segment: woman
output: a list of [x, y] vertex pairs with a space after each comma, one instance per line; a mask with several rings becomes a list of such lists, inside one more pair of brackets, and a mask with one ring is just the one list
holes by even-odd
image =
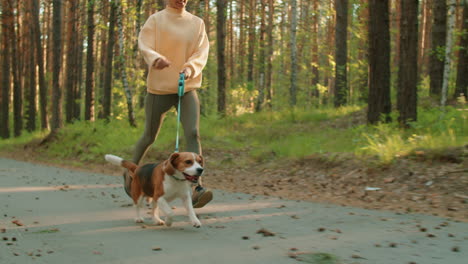
[[[184, 131], [187, 147], [186, 151], [202, 154], [199, 135], [199, 116], [200, 108], [196, 89], [201, 87], [202, 71], [208, 59], [209, 43], [205, 30], [205, 26], [202, 19], [191, 14], [184, 9], [188, 0], [166, 0], [167, 5], [165, 9], [150, 16], [141, 30], [138, 40], [139, 47], [148, 66], [147, 87], [147, 95], [145, 101], [145, 111], [146, 117], [144, 133], [136, 145], [132, 161], [138, 164], [156, 138], [166, 113], [173, 107], [177, 107], [178, 99], [178, 81], [180, 72], [185, 74], [185, 93], [181, 100], [181, 121]], [[212, 192], [202, 187], [201, 182], [195, 189], [193, 197], [194, 208], [201, 208], [212, 199]], [[127, 183], [130, 177], [124, 177]]]

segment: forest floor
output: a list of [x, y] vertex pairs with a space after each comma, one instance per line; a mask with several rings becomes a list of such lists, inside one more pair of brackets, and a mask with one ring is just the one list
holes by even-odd
[[[357, 207], [378, 210], [388, 210], [400, 213], [417, 213], [445, 217], [468, 223], [468, 145], [461, 148], [450, 150], [444, 155], [440, 155], [436, 158], [431, 158], [422, 151], [411, 157], [400, 158], [388, 165], [371, 166], [369, 161], [364, 162], [359, 158], [351, 154], [319, 154], [299, 159], [283, 159], [264, 157], [261, 161], [249, 159], [240, 151], [233, 152], [205, 149], [204, 154], [207, 164], [207, 169], [204, 178], [204, 185], [214, 189], [258, 195], [272, 196], [293, 200], [301, 200]], [[41, 155], [41, 149], [30, 145], [16, 151], [0, 152], [0, 156], [23, 161], [51, 165], [64, 168], [114, 175], [122, 175], [122, 170], [101, 160], [84, 164], [77, 159], [55, 161], [47, 160]], [[146, 160], [163, 161], [169, 153], [154, 154], [150, 152]]]

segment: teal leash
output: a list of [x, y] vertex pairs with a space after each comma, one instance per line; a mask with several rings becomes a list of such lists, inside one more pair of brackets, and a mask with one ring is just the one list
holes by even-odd
[[181, 112], [180, 114], [181, 103], [181, 99], [184, 94], [185, 88], [185, 77], [184, 73], [180, 73], [179, 77], [178, 86], [178, 100], [177, 119], [177, 129], [176, 142], [175, 151], [176, 153], [179, 152], [179, 138], [180, 122], [180, 118]]

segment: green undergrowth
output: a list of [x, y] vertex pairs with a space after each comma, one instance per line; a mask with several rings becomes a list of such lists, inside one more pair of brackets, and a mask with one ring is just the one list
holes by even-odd
[[[329, 108], [325, 109], [301, 110], [297, 109], [277, 112], [264, 112], [239, 116], [220, 118], [216, 116], [202, 117], [200, 124], [201, 139], [204, 150], [212, 150], [222, 152], [237, 152], [256, 162], [267, 160], [287, 158], [300, 158], [319, 153], [352, 153], [363, 156], [377, 157], [379, 162], [388, 163], [398, 157], [411, 155], [422, 151], [434, 153], [450, 148], [463, 146], [468, 143], [467, 122], [467, 110], [448, 107], [443, 111], [437, 108], [427, 109], [420, 108], [417, 122], [412, 123], [410, 129], [402, 130], [396, 122], [371, 126], [366, 125], [365, 110], [361, 107], [351, 106], [338, 109]], [[78, 121], [61, 129], [56, 140], [41, 146], [39, 141], [47, 135], [44, 131], [25, 135], [14, 139], [0, 140], [0, 150], [5, 151], [14, 151], [27, 145], [34, 147], [41, 153], [41, 157], [55, 160], [70, 159], [81, 161], [90, 161], [103, 160], [103, 154], [111, 153], [126, 157], [132, 157], [133, 148], [143, 131], [143, 114], [138, 112], [138, 128], [131, 127], [126, 120], [113, 119], [109, 122], [102, 120], [94, 122]], [[156, 141], [152, 146], [150, 153], [164, 152], [169, 153], [174, 150], [176, 133], [176, 116], [174, 112], [169, 112]], [[181, 150], [184, 149], [183, 133], [181, 133]]]

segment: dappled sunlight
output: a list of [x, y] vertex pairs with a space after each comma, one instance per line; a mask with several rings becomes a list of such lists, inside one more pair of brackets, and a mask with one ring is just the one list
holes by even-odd
[[90, 189], [98, 189], [109, 188], [120, 187], [123, 185], [119, 184], [107, 184], [103, 185], [67, 185], [45, 186], [34, 186], [28, 187], [24, 186], [16, 187], [1, 187], [0, 189], [0, 193], [7, 193], [30, 192], [48, 191], [67, 190]]

